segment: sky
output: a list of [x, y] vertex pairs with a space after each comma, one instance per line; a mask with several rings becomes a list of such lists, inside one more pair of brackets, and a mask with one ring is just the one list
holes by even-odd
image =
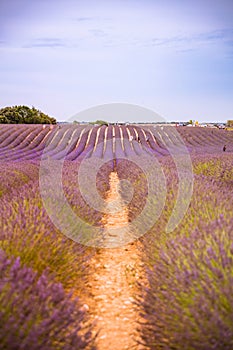
[[[167, 121], [186, 121], [193, 119], [202, 122], [225, 122], [229, 119], [233, 119], [233, 0], [118, 0], [112, 1], [90, 0], [0, 0], [0, 108], [15, 105], [24, 105], [33, 106], [63, 122], [81, 111], [99, 105], [111, 103], [126, 103], [138, 105], [155, 111]], [[108, 121], [114, 121], [114, 116], [109, 116]], [[140, 121], [132, 117], [131, 121]]]

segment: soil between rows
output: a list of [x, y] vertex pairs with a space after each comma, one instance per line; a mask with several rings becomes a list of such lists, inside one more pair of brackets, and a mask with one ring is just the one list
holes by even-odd
[[[143, 263], [141, 257], [141, 242], [137, 240], [122, 247], [116, 248], [99, 248], [89, 262], [88, 273], [88, 281], [86, 287], [85, 297], [83, 298], [84, 306], [88, 311], [90, 319], [95, 324], [93, 334], [99, 333], [96, 339], [97, 350], [114, 350], [133, 349], [142, 350], [143, 348], [138, 342], [140, 339], [139, 331], [140, 313], [139, 307], [135, 303], [139, 290], [139, 286], [138, 282], [142, 283], [144, 278]], [[110, 175], [110, 189], [107, 194], [106, 201], [110, 206], [113, 199], [120, 210], [116, 213], [104, 214], [102, 221], [105, 228], [118, 228], [120, 232], [121, 227], [128, 225], [128, 213], [122, 202], [119, 194], [117, 188], [119, 181], [117, 174], [113, 172]]]

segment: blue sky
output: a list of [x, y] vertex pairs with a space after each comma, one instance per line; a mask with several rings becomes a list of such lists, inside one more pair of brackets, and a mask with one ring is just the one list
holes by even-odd
[[118, 102], [136, 104], [152, 109], [169, 121], [174, 120], [225, 121], [233, 117], [233, 1], [198, 0], [194, 1], [176, 0], [128, 0], [122, 1], [56, 0], [1, 0], [0, 5], [0, 108], [9, 105], [24, 104], [38, 108], [59, 120], [64, 120], [80, 111], [100, 104]]

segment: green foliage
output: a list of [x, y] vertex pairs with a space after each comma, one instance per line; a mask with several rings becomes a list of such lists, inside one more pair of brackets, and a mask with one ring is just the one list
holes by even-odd
[[5, 107], [1, 109], [0, 110], [0, 123], [5, 124], [56, 124], [56, 119], [49, 116], [38, 110], [34, 107], [30, 108], [26, 106], [14, 106], [12, 107]]
[[198, 162], [195, 161], [194, 166], [194, 173], [198, 175], [203, 175], [208, 178], [213, 178], [211, 179], [222, 182], [218, 185], [229, 184], [233, 184], [233, 174], [232, 161], [232, 157], [228, 155], [220, 158], [214, 157], [207, 160], [207, 161], [203, 159]]
[[89, 123], [94, 125], [96, 124], [99, 125], [104, 125], [108, 126], [108, 122], [101, 120], [97, 120], [94, 122]]

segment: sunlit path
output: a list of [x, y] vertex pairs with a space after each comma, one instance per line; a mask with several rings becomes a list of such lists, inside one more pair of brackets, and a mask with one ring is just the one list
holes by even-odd
[[[108, 249], [100, 249], [90, 262], [90, 270], [88, 286], [90, 296], [88, 301], [89, 311], [92, 318], [96, 320], [96, 324], [94, 332], [100, 331], [97, 341], [97, 347], [102, 350], [109, 349], [113, 350], [134, 349], [142, 349], [137, 342], [139, 335], [137, 330], [139, 317], [139, 311], [135, 305], [135, 298], [138, 293], [137, 281], [140, 281], [143, 277], [142, 263], [140, 256], [140, 245], [137, 241], [120, 248]], [[119, 228], [119, 235], [121, 234], [120, 230], [128, 226], [128, 213], [127, 209], [123, 204], [117, 189], [119, 181], [117, 174], [114, 171], [110, 176], [110, 190], [107, 194], [107, 205], [111, 206], [112, 200], [116, 206], [121, 210], [116, 213], [104, 215], [102, 222], [106, 229]], [[114, 240], [118, 237], [112, 237]]]

